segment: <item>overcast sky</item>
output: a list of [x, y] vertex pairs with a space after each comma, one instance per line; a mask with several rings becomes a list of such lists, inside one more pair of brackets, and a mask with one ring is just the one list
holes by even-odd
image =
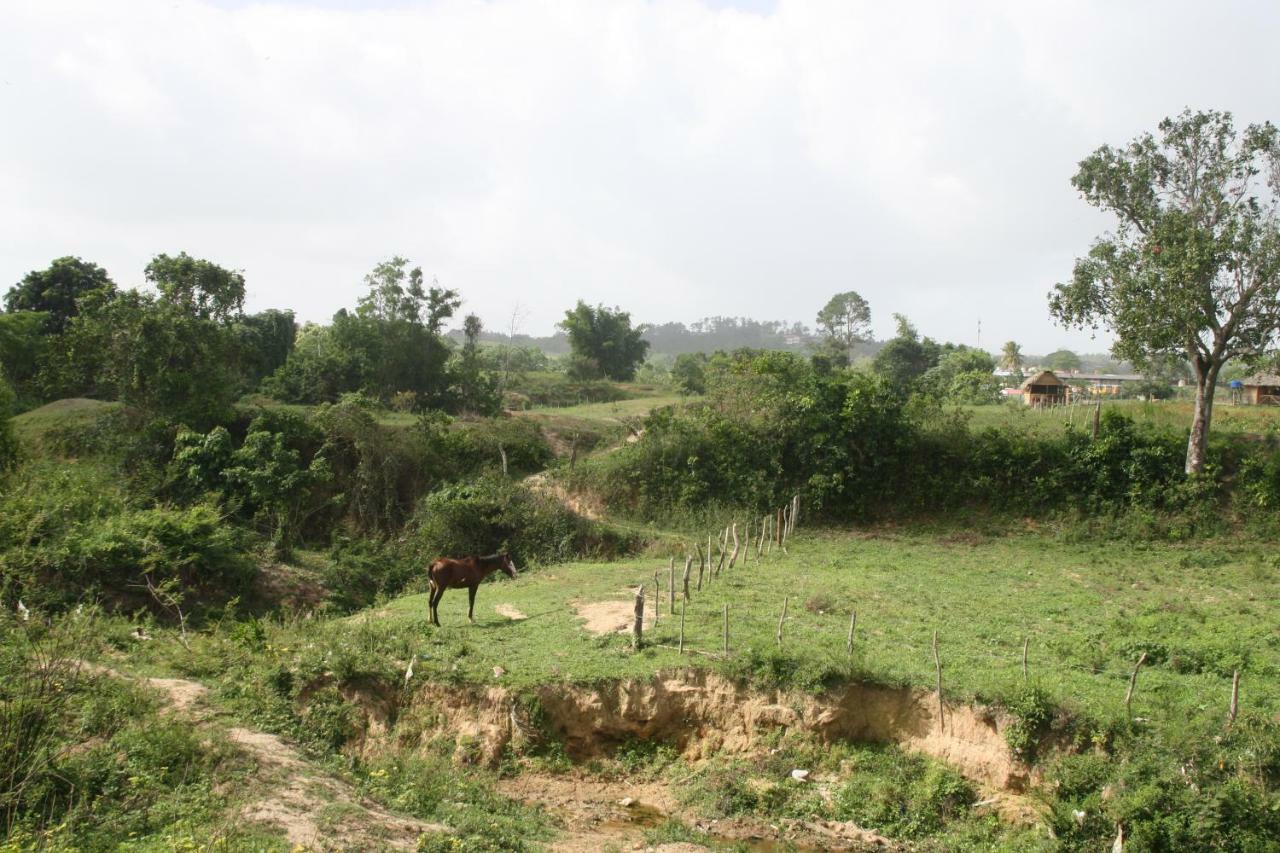
[[1045, 294], [1107, 225], [1069, 186], [1077, 161], [1103, 142], [1122, 143], [1184, 107], [1230, 109], [1241, 123], [1280, 118], [1280, 5], [1273, 2], [883, 2], [759, 0], [340, 2], [0, 0], [0, 289], [67, 253], [99, 262], [124, 286], [138, 285], [151, 255], [184, 251], [245, 271], [251, 310], [288, 306], [304, 320], [323, 321], [361, 295], [363, 275], [379, 260], [402, 254], [463, 296], [490, 328], [504, 329], [519, 304], [524, 332], [544, 335], [578, 298], [623, 307], [644, 323], [727, 314], [807, 322], [834, 292], [855, 289], [869, 299], [876, 336], [889, 336], [898, 311], [934, 338], [976, 343], [992, 349], [1013, 338], [1034, 354], [1063, 346], [1100, 352], [1108, 342], [1057, 328], [1048, 317]]

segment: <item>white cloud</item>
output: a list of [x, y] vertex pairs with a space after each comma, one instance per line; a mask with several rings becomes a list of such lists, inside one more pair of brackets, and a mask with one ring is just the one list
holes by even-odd
[[363, 274], [380, 258], [403, 253], [462, 294], [490, 325], [501, 326], [517, 301], [531, 309], [526, 329], [544, 332], [578, 298], [624, 306], [644, 321], [735, 314], [809, 321], [832, 292], [853, 288], [868, 297], [882, 335], [898, 310], [933, 337], [972, 341], [981, 317], [984, 345], [1017, 338], [1028, 351], [1102, 346], [1051, 325], [1045, 293], [1105, 224], [1069, 188], [1076, 161], [1102, 142], [1122, 142], [1185, 106], [1233, 109], [1242, 121], [1280, 118], [1272, 88], [1280, 62], [1266, 41], [1280, 15], [1269, 6], [1240, 3], [853, 3], [846, 0], [705, 5], [694, 0], [445, 1], [417, 4], [210, 3], [193, 0], [35, 0], [7, 8], [0, 36], [0, 229], [0, 281], [12, 281], [61, 254], [78, 254], [104, 264], [122, 284], [136, 284], [150, 254], [186, 250], [247, 271], [252, 307], [287, 306], [316, 321], [355, 301]]

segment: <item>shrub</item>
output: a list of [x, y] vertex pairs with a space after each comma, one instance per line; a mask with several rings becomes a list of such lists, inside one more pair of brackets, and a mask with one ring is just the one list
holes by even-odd
[[330, 553], [330, 559], [321, 577], [330, 594], [330, 601], [341, 610], [355, 610], [369, 605], [379, 598], [399, 595], [416, 580], [425, 585], [425, 563], [389, 541], [373, 538], [351, 538], [343, 537], [338, 539]]
[[0, 496], [0, 591], [9, 602], [21, 596], [29, 606], [61, 607], [97, 593], [113, 606], [134, 607], [152, 602], [146, 586], [172, 582], [199, 600], [229, 597], [243, 592], [254, 575], [253, 563], [245, 556], [241, 534], [228, 524], [217, 509], [203, 503], [186, 508], [138, 508], [106, 467], [89, 465], [63, 466], [47, 463], [27, 467], [11, 476], [26, 475], [27, 489], [6, 488]]
[[860, 753], [855, 771], [835, 795], [836, 813], [839, 819], [853, 821], [862, 826], [876, 829], [894, 837], [913, 838], [935, 834], [943, 830], [948, 822], [963, 817], [976, 798], [972, 788], [955, 770], [920, 757], [907, 755], [892, 749], [877, 750], [867, 749]]
[[445, 555], [485, 554], [501, 550], [509, 551], [518, 564], [562, 561], [586, 554], [612, 555], [625, 550], [629, 542], [620, 536], [581, 519], [557, 503], [501, 476], [485, 475], [472, 482], [447, 486], [429, 495], [422, 501], [411, 525], [411, 531], [416, 553], [424, 559]]

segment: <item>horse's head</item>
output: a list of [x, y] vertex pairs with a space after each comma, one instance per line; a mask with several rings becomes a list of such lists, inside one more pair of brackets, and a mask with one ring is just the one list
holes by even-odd
[[517, 578], [517, 570], [513, 558], [506, 552], [502, 552], [500, 555], [501, 560], [500, 567], [503, 572], [509, 577], [513, 579]]

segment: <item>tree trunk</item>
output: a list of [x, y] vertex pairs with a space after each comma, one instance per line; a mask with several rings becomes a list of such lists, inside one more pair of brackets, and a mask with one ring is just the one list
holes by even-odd
[[1205, 466], [1207, 442], [1212, 416], [1213, 398], [1216, 387], [1216, 383], [1221, 364], [1210, 362], [1206, 367], [1195, 360], [1192, 364], [1197, 384], [1193, 420], [1188, 443], [1185, 467], [1185, 474], [1200, 474]]

